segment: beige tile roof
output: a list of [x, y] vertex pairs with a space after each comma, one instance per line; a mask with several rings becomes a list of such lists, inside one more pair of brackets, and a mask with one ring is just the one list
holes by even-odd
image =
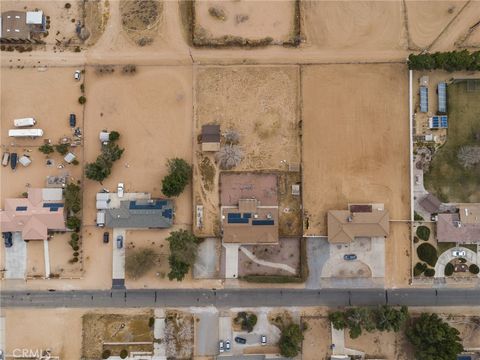
[[374, 209], [370, 212], [358, 212], [354, 213], [347, 210], [333, 210], [329, 211], [327, 216], [328, 234], [328, 239], [330, 243], [349, 243], [354, 240], [355, 237], [381, 237], [389, 235], [389, 214], [387, 210], [382, 210]]
[[480, 224], [462, 223], [459, 214], [454, 214], [438, 214], [437, 227], [437, 240], [440, 242], [448, 242], [471, 243], [476, 243], [480, 242]]
[[[22, 236], [24, 240], [45, 240], [48, 236], [48, 230], [65, 230], [64, 208], [60, 207], [57, 211], [50, 211], [50, 208], [42, 206], [49, 201], [43, 201], [42, 189], [29, 189], [27, 198], [11, 198], [5, 200], [5, 210], [0, 211], [0, 224], [3, 232], [22, 232]], [[20, 207], [26, 208], [26, 210], [16, 210]]]

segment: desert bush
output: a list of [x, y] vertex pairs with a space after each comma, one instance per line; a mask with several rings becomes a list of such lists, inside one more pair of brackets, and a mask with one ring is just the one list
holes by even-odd
[[79, 236], [78, 233], [72, 233], [71, 235], [71, 239], [73, 242], [77, 242], [79, 240]]
[[74, 216], [72, 216], [67, 218], [66, 224], [69, 229], [72, 229], [77, 231], [79, 230], [81, 225], [81, 221], [78, 217]]
[[243, 151], [241, 147], [237, 145], [225, 145], [217, 152], [216, 157], [220, 167], [223, 170], [229, 170], [239, 165], [244, 157]]
[[136, 72], [136, 65], [132, 64], [128, 64], [123, 67], [122, 72], [128, 74], [128, 73], [132, 74]]
[[62, 155], [66, 155], [68, 153], [69, 149], [69, 144], [57, 144], [56, 146], [55, 144], [55, 149], [58, 153]]
[[444, 275], [447, 276], [451, 276], [454, 272], [454, 268], [453, 264], [449, 263], [445, 266]]
[[221, 8], [215, 7], [211, 7], [208, 9], [209, 15], [219, 20], [224, 21], [228, 18], [227, 17], [225, 11]]
[[86, 103], [86, 97], [82, 95], [83, 96], [81, 96], [78, 98], [78, 102], [83, 105], [84, 104]]
[[425, 276], [429, 277], [433, 277], [435, 274], [435, 270], [430, 268], [427, 268], [424, 273]]
[[420, 242], [419, 241], [419, 238], [416, 236], [414, 236], [413, 242], [416, 243]]
[[162, 191], [167, 197], [171, 197], [180, 195], [183, 191], [190, 181], [192, 173], [192, 169], [191, 165], [184, 160], [179, 158], [168, 159], [167, 166], [169, 169], [169, 174], [164, 177], [162, 181]]
[[67, 9], [70, 9], [71, 8], [71, 4], [67, 2], [64, 7]]
[[414, 277], [419, 276], [424, 273], [424, 272], [427, 268], [428, 267], [427, 264], [418, 262], [414, 267]]
[[469, 267], [469, 271], [473, 274], [475, 274], [475, 275], [479, 273], [480, 269], [478, 268], [480, 267], [475, 264], [471, 264]]
[[424, 219], [421, 215], [416, 212], [414, 212], [414, 220], [417, 221], [423, 221]]
[[428, 227], [424, 226], [419, 226], [416, 231], [416, 235], [421, 239], [425, 241], [428, 241], [430, 236], [430, 230]]
[[123, 359], [127, 358], [128, 356], [128, 351], [126, 349], [122, 349], [120, 352], [120, 358]]
[[228, 144], [232, 145], [236, 145], [238, 144], [240, 140], [240, 136], [238, 132], [235, 130], [229, 130], [224, 134], [225, 142]]
[[115, 131], [111, 131], [109, 135], [109, 140], [112, 141], [117, 141], [120, 137], [120, 136], [119, 132]]
[[79, 253], [80, 252], [77, 251], [73, 252], [73, 256], [76, 257], [80, 256], [79, 255]]
[[46, 155], [50, 154], [54, 152], [54, 147], [49, 144], [45, 144], [39, 147], [39, 151]]
[[424, 243], [417, 247], [417, 254], [420, 260], [421, 260], [425, 262], [429, 265], [433, 267], [434, 267], [436, 263], [438, 258], [437, 251], [435, 247], [428, 243]]

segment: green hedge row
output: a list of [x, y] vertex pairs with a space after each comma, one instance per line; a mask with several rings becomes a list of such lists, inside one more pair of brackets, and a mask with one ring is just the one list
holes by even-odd
[[408, 60], [408, 67], [412, 70], [430, 70], [439, 69], [449, 71], [449, 72], [466, 70], [467, 71], [476, 71], [480, 70], [480, 51], [476, 51], [471, 53], [467, 50], [463, 50], [461, 51], [439, 52], [432, 53], [410, 54]]

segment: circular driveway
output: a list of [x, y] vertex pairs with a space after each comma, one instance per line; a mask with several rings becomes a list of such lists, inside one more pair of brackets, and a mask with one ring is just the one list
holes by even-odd
[[450, 261], [458, 257], [452, 255], [453, 250], [465, 251], [466, 255], [463, 257], [469, 262], [474, 263], [478, 265], [478, 260], [477, 253], [467, 248], [459, 246], [460, 247], [455, 247], [447, 250], [440, 255], [435, 266], [435, 278], [443, 278], [445, 277], [444, 273], [445, 267]]

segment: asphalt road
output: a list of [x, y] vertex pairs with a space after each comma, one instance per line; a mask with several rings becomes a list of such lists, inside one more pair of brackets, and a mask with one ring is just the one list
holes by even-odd
[[318, 290], [298, 289], [226, 289], [222, 290], [204, 289], [178, 290], [174, 289], [151, 289], [147, 290], [51, 291], [3, 291], [0, 295], [1, 307], [28, 307], [51, 308], [67, 307], [71, 308], [86, 307], [98, 308], [107, 307], [167, 307], [215, 306], [219, 308], [240, 307], [283, 306], [352, 306], [388, 304], [393, 305], [422, 306], [480, 306], [480, 289], [471, 290], [459, 289], [327, 289]]

